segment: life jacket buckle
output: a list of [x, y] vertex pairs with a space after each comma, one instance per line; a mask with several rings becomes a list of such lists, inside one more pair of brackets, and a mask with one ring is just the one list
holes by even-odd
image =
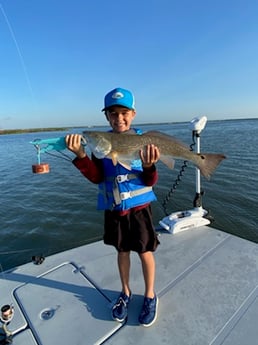
[[129, 181], [128, 174], [123, 174], [125, 175], [117, 175], [116, 179], [118, 183], [122, 183], [126, 181]]

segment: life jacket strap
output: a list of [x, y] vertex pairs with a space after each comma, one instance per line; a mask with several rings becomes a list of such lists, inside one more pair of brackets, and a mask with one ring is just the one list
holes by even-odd
[[118, 188], [114, 189], [113, 193], [116, 206], [117, 205], [118, 205], [123, 201], [133, 197], [141, 195], [149, 192], [152, 191], [152, 187], [144, 187], [137, 190], [125, 192], [119, 193], [119, 192]]

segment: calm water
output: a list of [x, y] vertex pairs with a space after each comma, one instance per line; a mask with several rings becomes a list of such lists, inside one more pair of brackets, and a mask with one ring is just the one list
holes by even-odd
[[[0, 233], [0, 269], [7, 269], [19, 264], [30, 261], [32, 255], [39, 254], [47, 255], [80, 245], [94, 241], [102, 237], [102, 213], [96, 211], [96, 203], [97, 187], [86, 180], [69, 161], [44, 154], [41, 160], [50, 164], [51, 173], [42, 175], [36, 175], [31, 172], [31, 165], [37, 163], [36, 149], [28, 142], [38, 138], [48, 138], [62, 136], [68, 133], [60, 132], [36, 133], [0, 136], [0, 166], [1, 178], [0, 182], [1, 198], [0, 216], [1, 220]], [[210, 181], [202, 180], [202, 187], [205, 192], [203, 199], [203, 207], [209, 211], [215, 220], [212, 226], [245, 238], [258, 243], [257, 211], [258, 198], [258, 120], [212, 121], [208, 122], [201, 138], [201, 152], [222, 152], [228, 157], [218, 168]], [[180, 183], [167, 205], [167, 209], [169, 213], [179, 210], [191, 209], [193, 199], [195, 195], [195, 169], [189, 164]], [[177, 161], [174, 171], [168, 170], [162, 163], [158, 163], [159, 181], [155, 189], [159, 201], [153, 204], [154, 218], [156, 225], [165, 215], [162, 202], [173, 185], [183, 161]], [[191, 132], [187, 123], [138, 126], [145, 130], [156, 129], [175, 136], [179, 138], [189, 145], [192, 143]]]

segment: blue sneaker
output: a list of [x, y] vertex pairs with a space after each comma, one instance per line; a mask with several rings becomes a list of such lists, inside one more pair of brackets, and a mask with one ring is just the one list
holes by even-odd
[[128, 306], [130, 301], [132, 297], [132, 295], [128, 296], [122, 292], [121, 293], [115, 305], [113, 306], [112, 311], [112, 318], [117, 321], [119, 322], [123, 322], [127, 317], [128, 313]]
[[139, 323], [143, 326], [148, 327], [152, 325], [155, 321], [157, 317], [158, 297], [157, 298], [156, 294], [154, 298], [148, 298], [146, 297], [145, 296], [143, 305], [142, 310], [139, 317]]

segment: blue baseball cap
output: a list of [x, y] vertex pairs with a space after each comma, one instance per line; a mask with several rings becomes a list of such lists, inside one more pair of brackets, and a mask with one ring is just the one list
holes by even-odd
[[134, 98], [133, 93], [128, 90], [121, 88], [116, 88], [107, 93], [104, 99], [104, 108], [101, 110], [103, 111], [107, 110], [109, 107], [116, 106], [121, 106], [133, 110], [135, 109]]

